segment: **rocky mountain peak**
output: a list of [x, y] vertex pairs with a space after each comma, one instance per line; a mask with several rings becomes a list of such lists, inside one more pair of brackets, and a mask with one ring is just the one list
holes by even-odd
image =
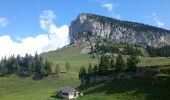
[[77, 41], [82, 42], [88, 41], [87, 40], [90, 39], [94, 41], [95, 41], [96, 37], [104, 38], [107, 39], [111, 39], [120, 41], [124, 42], [135, 43], [141, 44], [146, 46], [148, 45], [153, 46], [157, 46], [161, 43], [165, 43], [169, 45], [170, 43], [170, 31], [156, 27], [143, 24], [134, 22], [124, 21], [111, 18], [103, 16], [85, 13], [83, 13], [79, 15], [71, 24], [69, 32], [72, 44], [73, 43]]
[[87, 14], [80, 14], [78, 18], [79, 18], [81, 24], [85, 22], [86, 19], [87, 21]]

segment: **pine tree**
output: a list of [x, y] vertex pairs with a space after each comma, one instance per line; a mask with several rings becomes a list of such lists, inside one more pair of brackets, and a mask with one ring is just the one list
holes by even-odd
[[93, 71], [91, 63], [89, 63], [88, 71], [88, 75], [92, 75]]
[[118, 54], [118, 58], [117, 56], [116, 61], [115, 67], [117, 72], [121, 72], [125, 71], [126, 67], [126, 64], [121, 54]]
[[140, 61], [138, 57], [136, 56], [131, 55], [128, 59], [127, 57], [127, 63], [128, 71], [136, 71], [137, 65]]
[[28, 54], [27, 53], [23, 59], [23, 65], [25, 69], [24, 70], [26, 76], [30, 76], [31, 74], [31, 59], [30, 59]]
[[38, 62], [39, 62], [39, 57], [37, 53], [37, 51], [34, 57], [34, 64], [31, 65], [34, 65], [35, 69], [35, 75], [38, 75], [40, 72], [40, 66]]
[[6, 66], [8, 70], [8, 74], [12, 74], [14, 71], [14, 65], [15, 59], [13, 54], [12, 56], [8, 58], [6, 65]]
[[47, 75], [53, 74], [52, 73], [52, 68], [51, 70], [52, 63], [50, 62], [46, 59], [45, 62], [45, 67], [44, 67], [47, 73]]
[[17, 55], [16, 59], [17, 65], [17, 70], [16, 71], [18, 75], [20, 73], [20, 69], [21, 65], [20, 67], [21, 59], [20, 55]]
[[41, 56], [39, 61], [40, 71], [40, 75], [41, 77], [46, 76], [47, 76], [47, 72], [46, 72], [44, 64], [43, 59]]
[[4, 68], [2, 64], [1, 63], [0, 61], [0, 76], [3, 76], [4, 74]]
[[114, 69], [115, 67], [115, 62], [114, 57], [112, 57], [110, 63], [110, 68]]
[[93, 72], [97, 72], [98, 70], [98, 65], [94, 65]]
[[44, 65], [42, 57], [39, 57], [37, 53], [36, 53], [34, 58], [35, 62], [35, 77], [37, 78], [41, 78], [46, 75], [47, 75], [47, 73], [44, 68]]
[[87, 73], [85, 67], [83, 65], [80, 69], [79, 74], [79, 78], [81, 78], [86, 77]]
[[105, 68], [105, 59], [103, 54], [100, 59], [99, 70], [99, 72], [104, 72]]
[[56, 73], [57, 78], [60, 78], [60, 68], [59, 64], [56, 64], [55, 71], [55, 75]]
[[34, 74], [34, 77], [32, 78], [38, 79], [36, 78], [41, 78], [52, 73], [51, 67], [51, 63], [47, 61], [45, 63], [44, 61], [42, 57], [41, 57], [36, 53], [34, 57], [30, 55], [26, 54], [24, 57], [20, 57], [20, 55], [16, 55], [18, 56], [16, 57], [13, 55], [7, 59], [6, 57], [1, 59], [0, 64], [0, 76], [3, 76], [7, 74], [16, 74], [23, 77], [27, 77]]
[[100, 61], [99, 67], [99, 71], [102, 72], [102, 73], [107, 71], [110, 66], [110, 58], [108, 56], [102, 55]]
[[104, 57], [105, 64], [104, 71], [107, 71], [110, 67], [110, 57], [106, 55]]

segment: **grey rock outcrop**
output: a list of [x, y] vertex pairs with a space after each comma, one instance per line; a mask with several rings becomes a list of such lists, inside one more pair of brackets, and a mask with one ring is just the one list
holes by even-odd
[[102, 39], [108, 39], [118, 40], [123, 42], [136, 43], [146, 46], [148, 45], [151, 46], [157, 46], [161, 43], [163, 43], [170, 44], [170, 31], [152, 26], [147, 25], [139, 23], [126, 21], [117, 20], [112, 18], [101, 16], [92, 14], [82, 13], [84, 14], [80, 14], [71, 24], [70, 29], [69, 35], [70, 34], [71, 43], [73, 43], [76, 41], [83, 42], [87, 40], [85, 37], [90, 37], [91, 41], [95, 41], [95, 39], [99, 37]]
[[81, 54], [89, 54], [91, 51], [91, 47], [86, 47], [81, 50]]

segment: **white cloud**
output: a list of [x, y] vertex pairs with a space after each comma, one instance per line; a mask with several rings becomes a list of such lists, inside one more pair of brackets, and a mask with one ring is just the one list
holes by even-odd
[[[116, 13], [115, 9], [117, 6], [117, 4], [113, 3], [109, 3], [105, 1], [101, 1], [103, 2], [99, 2], [101, 3], [101, 7], [106, 8], [108, 10], [109, 14], [109, 16], [117, 19], [121, 19], [121, 15]], [[98, 2], [100, 1], [95, 1]]]
[[160, 27], [164, 27], [166, 25], [164, 23], [159, 21], [160, 20], [156, 20], [157, 25]]
[[92, 2], [92, 1], [97, 3], [100, 4], [101, 7], [105, 9], [107, 9], [108, 13], [109, 13], [108, 16], [118, 19], [121, 19], [122, 16], [120, 14], [116, 13], [116, 7], [119, 5], [117, 4], [112, 1], [113, 2], [106, 0], [87, 0], [91, 2]]
[[68, 44], [69, 44], [69, 27], [66, 25], [64, 25], [60, 27], [56, 27], [56, 26], [53, 20], [55, 19], [55, 14], [52, 12], [54, 11], [48, 10], [44, 11], [40, 16], [40, 24], [41, 28], [49, 33], [49, 43], [46, 48], [43, 48], [47, 51], [50, 50], [54, 50], [58, 48], [60, 48]]
[[46, 45], [48, 44], [48, 39], [47, 35], [42, 35], [44, 34], [40, 35], [39, 35], [35, 37], [28, 37], [23, 39], [19, 42], [16, 42], [12, 40], [10, 36], [7, 35], [3, 36], [0, 37], [0, 49], [1, 47], [0, 54], [0, 58], [7, 56], [8, 57], [12, 55], [14, 55], [21, 54], [19, 55], [23, 56], [27, 53], [31, 54], [35, 54], [35, 52], [41, 53], [42, 52], [42, 48]]
[[156, 26], [160, 27], [164, 27], [165, 25], [166, 24], [160, 21], [156, 12], [153, 12], [151, 16], [145, 16], [148, 18], [152, 18], [153, 19], [155, 24], [156, 24]]
[[0, 58], [7, 56], [8, 57], [12, 55], [15, 55], [19, 54], [22, 56], [24, 56], [26, 53], [34, 55], [36, 52], [39, 53], [46, 52], [51, 50], [55, 50], [64, 46], [68, 44], [69, 44], [69, 27], [66, 25], [64, 25], [60, 27], [56, 27], [55, 23], [53, 21], [55, 18], [55, 14], [50, 10], [45, 10], [40, 16], [40, 27], [44, 30], [48, 32], [47, 34], [41, 34], [34, 37], [19, 38], [17, 41], [19, 42], [17, 42], [11, 39], [11, 37], [7, 35], [3, 36], [0, 36]]
[[6, 18], [2, 17], [0, 17], [0, 27], [5, 27], [6, 26], [8, 22]]
[[45, 10], [47, 11], [43, 11], [43, 12], [40, 16], [40, 25], [42, 29], [47, 30], [48, 30], [49, 26], [55, 23], [53, 23], [53, 19], [57, 18], [56, 17], [52, 10]]
[[159, 20], [157, 15], [154, 11], [152, 14], [152, 15], [155, 22], [158, 27], [164, 27], [166, 25], [164, 23]]
[[101, 7], [107, 8], [108, 11], [112, 11], [113, 9], [113, 4], [111, 3], [105, 3], [101, 5], [103, 6]]

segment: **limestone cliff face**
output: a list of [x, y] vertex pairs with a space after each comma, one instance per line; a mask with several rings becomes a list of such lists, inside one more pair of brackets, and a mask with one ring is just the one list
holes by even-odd
[[110, 39], [122, 41], [122, 42], [137, 43], [147, 46], [147, 45], [156, 46], [160, 44], [158, 43], [163, 43], [170, 44], [170, 31], [168, 30], [163, 29], [139, 23], [124, 21], [118, 20], [111, 18], [97, 15], [84, 13], [82, 14], [80, 14], [71, 24], [70, 29], [70, 33], [69, 31], [71, 42], [73, 43], [76, 41], [82, 42], [88, 40], [83, 37], [85, 36], [95, 41], [96, 37], [99, 37], [103, 39]]

